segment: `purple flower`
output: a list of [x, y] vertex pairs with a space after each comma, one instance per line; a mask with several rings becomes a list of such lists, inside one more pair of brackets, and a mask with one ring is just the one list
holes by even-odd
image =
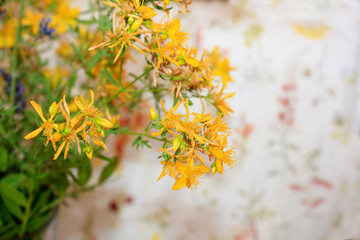
[[42, 18], [40, 22], [39, 31], [40, 36], [49, 36], [51, 39], [53, 36], [54, 33], [55, 35], [55, 29], [50, 28], [49, 25], [49, 24], [51, 20], [51, 18], [48, 18], [46, 21], [45, 18]]
[[[22, 83], [18, 80], [16, 81], [15, 94], [15, 102], [17, 107], [16, 110], [18, 112], [22, 112], [24, 111], [26, 107], [26, 103], [23, 97], [24, 91], [24, 87]], [[11, 75], [6, 73], [3, 69], [0, 69], [0, 73], [2, 76], [6, 84], [5, 88], [5, 92], [9, 95], [10, 95], [11, 89], [11, 79], [12, 79]]]

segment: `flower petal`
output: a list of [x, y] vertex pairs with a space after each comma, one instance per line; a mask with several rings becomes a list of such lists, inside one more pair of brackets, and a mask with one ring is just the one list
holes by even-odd
[[46, 122], [47, 121], [44, 116], [42, 110], [41, 106], [34, 101], [30, 101], [31, 104], [34, 108], [42, 120], [44, 122]]
[[59, 156], [61, 153], [61, 152], [65, 145], [66, 141], [64, 141], [60, 146], [56, 153], [55, 154], [53, 160], [56, 160]]
[[185, 173], [184, 175], [177, 179], [175, 183], [172, 188], [172, 190], [178, 190], [184, 187], [185, 187], [187, 179], [187, 177]]
[[24, 137], [26, 140], [36, 137], [43, 129], [43, 127], [39, 127], [39, 128], [33, 131]]

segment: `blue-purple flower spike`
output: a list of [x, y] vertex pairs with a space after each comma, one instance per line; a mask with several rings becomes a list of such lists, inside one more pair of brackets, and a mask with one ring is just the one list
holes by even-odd
[[[23, 97], [24, 92], [24, 88], [23, 84], [19, 81], [16, 81], [15, 94], [15, 100], [17, 108], [16, 109], [17, 112], [22, 112], [24, 111], [26, 107], [26, 103]], [[3, 69], [0, 69], [0, 73], [2, 76], [6, 84], [5, 88], [5, 92], [9, 95], [11, 91], [11, 79], [12, 79], [11, 75], [6, 73]]]
[[39, 27], [39, 32], [40, 36], [49, 36], [51, 39], [55, 33], [55, 29], [50, 28], [49, 25], [49, 24], [51, 20], [51, 18], [48, 18], [46, 21], [45, 18], [42, 18], [39, 25], [40, 29]]

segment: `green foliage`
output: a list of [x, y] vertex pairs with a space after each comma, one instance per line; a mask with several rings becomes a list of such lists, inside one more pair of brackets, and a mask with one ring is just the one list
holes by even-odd
[[135, 147], [137, 150], [140, 146], [142, 148], [146, 147], [151, 148], [151, 147], [148, 143], [149, 141], [148, 140], [144, 140], [142, 136], [140, 136], [136, 138], [133, 142], [132, 146], [136, 146]]

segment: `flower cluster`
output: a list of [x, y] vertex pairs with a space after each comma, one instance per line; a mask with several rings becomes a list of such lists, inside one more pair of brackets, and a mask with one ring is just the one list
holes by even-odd
[[[189, 101], [187, 98], [184, 103], [186, 111], [186, 115], [180, 114], [175, 112], [183, 102], [179, 102], [167, 112], [164, 106], [163, 102], [161, 102], [165, 116], [160, 120], [154, 110], [150, 110], [150, 117], [154, 122], [152, 127], [160, 129], [157, 133], [153, 133], [153, 136], [160, 136], [166, 140], [170, 134], [172, 137], [172, 145], [168, 147], [167, 140], [161, 149], [164, 161], [160, 162], [165, 166], [159, 178], [160, 179], [166, 175], [173, 177], [176, 181], [171, 190], [177, 190], [186, 186], [189, 188], [196, 188], [200, 183], [200, 179], [204, 173], [211, 171], [212, 174], [218, 173], [223, 174], [223, 164], [227, 165], [231, 168], [235, 165], [234, 154], [234, 149], [228, 146], [227, 138], [230, 134], [230, 130], [225, 121], [222, 114], [212, 118], [210, 114], [191, 113], [191, 117], [189, 111]], [[208, 157], [208, 161], [204, 160]]]
[[[163, 106], [165, 116], [160, 120], [155, 111], [151, 110], [152, 127], [161, 130], [152, 137], [160, 137], [164, 144], [162, 148], [164, 169], [159, 179], [168, 174], [176, 180], [172, 189], [177, 190], [186, 186], [192, 188], [199, 185], [201, 176], [210, 171], [214, 174], [217, 172], [223, 174], [223, 163], [231, 167], [235, 164], [234, 157], [234, 149], [229, 147], [227, 141], [230, 131], [225, 121], [225, 116], [229, 117], [233, 111], [227, 101], [234, 93], [224, 94], [224, 90], [232, 80], [230, 73], [234, 68], [230, 65], [229, 60], [221, 55], [217, 46], [212, 52], [204, 51], [199, 57], [197, 48], [189, 47], [189, 34], [181, 30], [181, 21], [177, 18], [171, 19], [167, 7], [171, 1], [157, 0], [146, 1], [132, 0], [103, 1], [104, 3], [113, 8], [111, 29], [108, 30], [99, 44], [89, 48], [90, 51], [98, 48], [106, 49], [113, 57], [114, 65], [120, 58], [122, 67], [124, 57], [128, 49], [133, 49], [144, 55], [149, 67], [152, 71], [152, 85], [155, 91], [161, 80], [161, 86], [169, 86], [168, 90], [178, 103], [167, 112]], [[204, 107], [204, 100], [214, 106], [218, 111], [218, 115], [212, 118], [210, 114], [191, 113], [193, 120], [189, 116], [189, 97], [195, 97], [200, 99]], [[182, 115], [174, 113], [181, 104], [185, 104], [186, 112], [185, 120]], [[185, 10], [192, 1], [174, 1], [183, 5]], [[158, 14], [163, 9], [164, 17], [158, 21], [153, 20]], [[173, 139], [171, 148], [168, 145], [169, 139]], [[209, 162], [204, 161], [205, 157], [209, 158]]]
[[[147, 61], [153, 68], [153, 85], [156, 87], [158, 80], [163, 80], [172, 85], [170, 88], [171, 93], [184, 100], [183, 92], [189, 92], [191, 96], [203, 98], [204, 97], [226, 115], [232, 110], [227, 107], [222, 107], [227, 103], [224, 103], [225, 98], [219, 101], [223, 91], [219, 89], [218, 85], [215, 79], [219, 78], [222, 85], [226, 88], [228, 83], [233, 80], [228, 73], [234, 69], [229, 63], [228, 59], [220, 55], [218, 47], [212, 52], [204, 51], [199, 59], [197, 49], [188, 46], [189, 39], [189, 34], [182, 31], [180, 20], [177, 18], [170, 20], [169, 13], [166, 8], [170, 1], [150, 1], [128, 0], [126, 1], [103, 1], [108, 5], [114, 8], [111, 31], [108, 31], [104, 37], [102, 42], [88, 49], [93, 50], [102, 47], [106, 47], [115, 52], [114, 62], [124, 55], [127, 48], [130, 47], [145, 55]], [[166, 20], [162, 20], [158, 22], [152, 20], [157, 14], [156, 10], [159, 6], [163, 6], [163, 9], [166, 13]], [[181, 4], [186, 8], [192, 2], [176, 1]]]
[[[184, 187], [195, 188], [200, 184], [201, 178], [206, 172], [223, 174], [223, 165], [234, 166], [234, 149], [229, 146], [227, 138], [231, 133], [225, 119], [233, 112], [228, 101], [235, 93], [226, 93], [227, 86], [233, 80], [230, 74], [234, 69], [227, 58], [222, 55], [218, 47], [198, 54], [198, 49], [190, 46], [190, 34], [183, 31], [180, 19], [170, 17], [171, 8], [179, 4], [185, 13], [193, 0], [111, 0], [97, 1], [95, 8], [88, 10], [92, 15], [90, 19], [83, 19], [79, 8], [72, 8], [69, 1], [47, 0], [24, 4], [14, 3], [10, 6], [14, 9], [23, 6], [23, 14], [4, 13], [4, 22], [0, 27], [0, 48], [9, 53], [15, 48], [19, 54], [8, 54], [16, 60], [9, 72], [19, 74], [24, 83], [31, 84], [25, 89], [31, 89], [41, 84], [44, 90], [40, 91], [44, 99], [52, 98], [57, 101], [50, 106], [46, 119], [39, 104], [41, 97], [36, 101], [29, 101], [42, 120], [41, 126], [24, 137], [29, 140], [43, 133], [45, 145], [51, 142], [54, 152], [53, 159], [57, 159], [64, 151], [64, 159], [68, 157], [70, 149], [77, 149], [79, 153], [83, 152], [90, 158], [94, 157], [101, 158], [100, 146], [106, 150], [104, 129], [114, 128], [109, 132], [130, 136], [126, 137], [121, 136], [121, 147], [133, 135], [138, 136], [132, 144], [137, 147], [150, 147], [146, 137], [163, 142], [161, 163], [164, 167], [159, 179], [168, 174], [176, 180], [172, 189], [177, 190]], [[124, 115], [139, 113], [144, 114], [140, 109], [147, 108], [152, 101], [147, 97], [152, 95], [158, 108], [163, 104], [164, 116], [161, 117], [151, 109], [151, 121], [145, 131], [138, 132], [139, 124], [124, 124]], [[96, 88], [97, 94], [106, 110], [109, 120], [102, 118], [99, 110], [94, 107], [94, 94], [90, 89], [91, 101], [85, 105], [78, 96], [68, 104], [63, 96], [65, 91], [70, 96], [73, 88], [87, 89]], [[58, 47], [54, 53], [56, 57], [56, 67], [50, 68], [46, 60], [42, 60], [40, 40], [46, 42], [59, 41]], [[128, 73], [126, 66], [132, 58], [132, 51], [136, 51], [143, 55], [146, 65], [143, 73]], [[202, 105], [202, 113], [190, 112], [189, 104], [193, 98], [198, 98]], [[161, 99], [165, 99], [166, 95], [172, 95], [174, 102], [173, 107], [167, 112]], [[216, 116], [204, 113], [208, 105], [217, 110]], [[186, 115], [176, 112], [181, 105], [185, 105]], [[17, 88], [21, 81], [15, 81], [16, 93], [23, 92], [23, 88]], [[34, 71], [29, 74], [19, 68], [30, 69], [30, 65]], [[155, 134], [147, 134], [151, 128], [160, 130]], [[30, 92], [27, 97], [32, 98], [38, 94]], [[100, 147], [94, 148], [90, 145], [90, 141]], [[81, 80], [85, 72], [86, 78]]]
[[[76, 143], [80, 155], [81, 151], [80, 138], [83, 142], [83, 149], [89, 159], [91, 159], [93, 150], [89, 143], [89, 137], [93, 143], [102, 147], [108, 151], [107, 147], [102, 140], [102, 137], [105, 137], [104, 130], [114, 127], [112, 123], [104, 118], [100, 118], [101, 114], [98, 109], [93, 106], [94, 102], [94, 94], [92, 90], [90, 90], [91, 100], [89, 104], [83, 104], [77, 96], [76, 96], [74, 100], [77, 106], [81, 110], [73, 117], [71, 117], [69, 107], [66, 101], [65, 97], [57, 103], [53, 102], [49, 109], [49, 113], [47, 118], [44, 117], [41, 106], [34, 101], [29, 101], [40, 117], [43, 122], [40, 127], [35, 130], [24, 137], [27, 140], [35, 137], [41, 133], [47, 138], [46, 145], [51, 142], [54, 150], [56, 152], [53, 158], [55, 160], [58, 158], [64, 148], [65, 148], [64, 155], [64, 159], [66, 159], [70, 148], [70, 143]], [[57, 142], [61, 142], [60, 146], [57, 149]], [[59, 114], [63, 117], [58, 117]]]

